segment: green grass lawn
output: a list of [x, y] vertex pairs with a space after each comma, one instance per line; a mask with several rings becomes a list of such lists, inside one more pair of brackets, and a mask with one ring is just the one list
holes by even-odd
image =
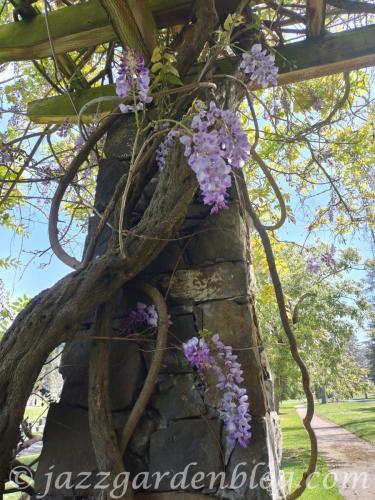
[[[306, 432], [303, 427], [301, 421], [294, 408], [296, 403], [282, 403], [280, 410], [280, 416], [283, 435], [283, 459], [282, 466], [288, 483], [292, 473], [293, 481], [290, 482], [292, 490], [297, 486], [307, 466], [309, 458], [309, 440]], [[315, 500], [319, 498], [326, 500], [337, 500], [342, 498], [337, 488], [327, 489], [323, 488], [323, 477], [328, 474], [328, 470], [323, 460], [319, 458], [317, 471], [320, 475], [313, 478], [311, 482], [311, 488], [305, 491], [301, 497], [305, 500]], [[330, 479], [327, 484], [332, 484]]]
[[34, 422], [38, 420], [38, 419], [42, 417], [46, 417], [48, 409], [49, 408], [45, 406], [43, 407], [39, 406], [41, 407], [26, 407], [25, 412], [25, 417], [28, 417], [29, 421], [30, 422]]
[[316, 407], [316, 413], [342, 426], [351, 432], [375, 445], [375, 402], [342, 402], [338, 403], [330, 403], [323, 405], [319, 403]]

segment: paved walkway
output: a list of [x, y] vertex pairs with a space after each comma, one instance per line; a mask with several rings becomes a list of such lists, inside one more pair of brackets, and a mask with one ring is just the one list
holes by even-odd
[[[314, 416], [312, 424], [317, 436], [319, 453], [326, 463], [331, 473], [335, 475], [338, 488], [343, 497], [347, 500], [375, 500], [375, 446], [365, 441], [343, 428], [333, 423], [318, 416]], [[305, 416], [306, 409], [302, 407], [295, 408], [301, 419]], [[331, 479], [326, 482], [332, 484]]]
[[39, 441], [33, 444], [29, 447], [21, 451], [18, 456], [25, 456], [33, 454], [40, 454], [42, 449], [42, 445], [43, 445], [42, 441]]

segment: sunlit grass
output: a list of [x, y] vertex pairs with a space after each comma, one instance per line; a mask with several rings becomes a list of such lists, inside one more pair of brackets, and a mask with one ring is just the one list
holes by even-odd
[[320, 415], [342, 426], [351, 432], [375, 445], [375, 401], [373, 402], [351, 402], [329, 403], [324, 405], [318, 404], [315, 411]]

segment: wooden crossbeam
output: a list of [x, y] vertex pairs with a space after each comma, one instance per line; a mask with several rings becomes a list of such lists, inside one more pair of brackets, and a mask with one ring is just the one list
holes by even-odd
[[[279, 68], [278, 84], [283, 85], [325, 76], [341, 72], [354, 70], [375, 65], [375, 25], [335, 34], [328, 34], [319, 39], [310, 39], [306, 41], [286, 45], [279, 48], [276, 57], [276, 62]], [[67, 119], [74, 122], [77, 118], [71, 103], [70, 98], [74, 100], [77, 109], [81, 109], [86, 103], [97, 97], [115, 95], [114, 85], [88, 89], [76, 92], [69, 97], [65, 95], [34, 101], [29, 104], [28, 113], [30, 119], [37, 123], [60, 123]], [[239, 60], [233, 57], [217, 61], [217, 73], [232, 73]], [[99, 116], [107, 113], [111, 110], [113, 103], [105, 102], [100, 105], [99, 110], [94, 106], [86, 111], [84, 118], [88, 121], [92, 119], [92, 114], [98, 111]], [[191, 81], [200, 67], [195, 67], [187, 77], [187, 81]]]
[[[59, 54], [84, 49], [116, 39], [116, 35], [108, 17], [99, 0], [90, 0], [89, 2], [75, 5], [53, 11], [48, 16], [49, 31], [47, 27], [45, 16], [39, 15], [28, 21], [21, 21], [0, 26], [0, 63], [17, 60], [39, 59], [52, 56], [51, 40], [49, 40], [48, 31], [52, 34], [54, 53]], [[155, 21], [158, 29], [184, 23], [190, 19], [192, 10], [193, 0], [144, 0]], [[235, 10], [239, 0], [216, 0], [217, 8], [219, 15], [224, 15]], [[138, 12], [140, 0], [126, 0], [131, 3], [138, 28], [145, 29], [142, 25], [142, 16]], [[146, 38], [151, 34], [144, 32], [146, 44], [150, 45], [150, 41]]]

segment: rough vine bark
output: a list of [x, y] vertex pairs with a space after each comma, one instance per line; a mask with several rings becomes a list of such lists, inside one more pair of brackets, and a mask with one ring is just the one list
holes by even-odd
[[6, 334], [0, 346], [0, 441], [2, 445], [0, 452], [0, 483], [3, 489], [5, 476], [12, 450], [17, 443], [19, 427], [27, 400], [43, 363], [51, 351], [59, 344], [72, 338], [89, 313], [101, 304], [109, 300], [122, 285], [133, 278], [156, 257], [182, 222], [197, 186], [194, 175], [178, 151], [163, 172], [153, 197], [141, 221], [127, 237], [126, 244], [128, 258], [124, 259], [114, 252], [97, 259], [82, 270], [74, 272], [61, 280], [53, 287], [41, 293], [22, 311]]
[[[107, 337], [106, 341], [100, 340], [95, 342], [92, 348], [90, 360], [89, 383], [88, 401], [89, 407], [89, 421], [91, 437], [94, 450], [99, 471], [104, 472], [110, 471], [112, 475], [108, 478], [109, 488], [112, 488], [116, 476], [125, 472], [122, 458], [113, 425], [109, 394], [109, 360], [112, 324], [112, 316], [115, 304], [113, 299], [108, 302], [97, 309], [96, 318], [96, 337]], [[121, 498], [121, 500], [133, 500], [134, 496], [132, 491], [129, 489]], [[101, 494], [101, 499], [111, 498], [105, 489]]]

